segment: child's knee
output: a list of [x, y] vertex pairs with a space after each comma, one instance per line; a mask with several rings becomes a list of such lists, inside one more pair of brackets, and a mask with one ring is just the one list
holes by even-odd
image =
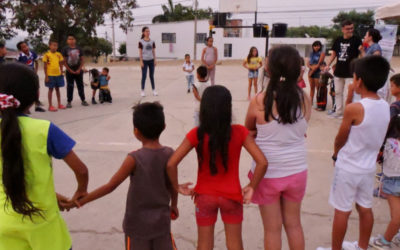
[[363, 207], [358, 204], [356, 204], [356, 210], [357, 210], [359, 214], [366, 215], [372, 214], [372, 208], [367, 208]]

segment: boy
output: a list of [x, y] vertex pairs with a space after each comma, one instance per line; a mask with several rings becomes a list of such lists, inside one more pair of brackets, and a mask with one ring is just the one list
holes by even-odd
[[130, 177], [130, 183], [126, 205], [126, 210], [123, 225], [126, 241], [126, 250], [141, 249], [173, 250], [173, 241], [170, 231], [171, 216], [177, 218], [179, 214], [177, 206], [177, 192], [175, 192], [170, 183], [166, 171], [166, 165], [174, 150], [169, 147], [162, 146], [159, 141], [159, 137], [165, 127], [165, 119], [162, 107], [158, 102], [138, 104], [134, 107], [133, 117], [134, 133], [135, 137], [142, 143], [142, 148], [128, 154], [119, 170], [113, 176], [108, 183], [93, 191], [83, 198], [79, 200], [77, 205], [81, 206], [89, 202], [104, 196], [118, 187], [126, 178]]
[[112, 103], [112, 99], [108, 85], [108, 81], [109, 81], [111, 77], [109, 75], [109, 69], [106, 67], [104, 67], [100, 76], [99, 77], [100, 91], [99, 95], [100, 103], [102, 103], [107, 102]]
[[185, 54], [185, 62], [183, 65], [183, 71], [186, 72], [186, 76], [188, 87], [187, 93], [190, 93], [190, 89], [191, 89], [194, 82], [194, 75], [193, 73], [194, 69], [194, 65], [191, 61], [190, 59], [190, 55], [189, 54]]
[[49, 107], [49, 111], [56, 112], [57, 108], [53, 107], [52, 100], [53, 89], [55, 88], [56, 92], [56, 95], [58, 103], [58, 109], [65, 109], [66, 107], [61, 104], [60, 96], [60, 92], [59, 88], [64, 87], [65, 83], [64, 82], [64, 78], [62, 74], [63, 70], [63, 57], [61, 53], [57, 52], [58, 46], [58, 42], [50, 40], [49, 45], [50, 50], [45, 53], [43, 57], [45, 78], [45, 86], [49, 88], [48, 95]]
[[342, 123], [335, 140], [334, 154], [332, 158], [335, 162], [335, 174], [331, 189], [329, 201], [331, 205], [335, 208], [332, 236], [332, 250], [341, 250], [343, 241], [347, 228], [347, 222], [352, 210], [352, 203], [355, 202], [357, 211], [359, 215], [360, 231], [360, 236], [359, 241], [354, 243], [346, 242], [343, 245], [343, 249], [353, 249], [358, 250], [367, 249], [373, 225], [373, 219], [372, 206], [376, 167], [376, 159], [380, 148], [384, 140], [390, 117], [388, 104], [377, 95], [377, 91], [385, 84], [389, 71], [390, 67], [389, 63], [382, 56], [371, 56], [357, 60], [354, 65], [353, 82], [356, 93], [361, 94], [362, 100], [358, 102], [349, 104], [345, 109]]
[[199, 66], [197, 69], [197, 81], [193, 85], [193, 92], [195, 99], [195, 105], [196, 105], [194, 114], [195, 126], [199, 126], [199, 119], [200, 105], [201, 97], [204, 91], [210, 84], [207, 80], [208, 70], [206, 66]]
[[[25, 41], [21, 41], [16, 44], [17, 48], [20, 52], [18, 56], [17, 57], [17, 61], [26, 65], [32, 69], [37, 75], [38, 67], [38, 58], [37, 54], [33, 51], [30, 50], [28, 45]], [[38, 112], [45, 112], [45, 110], [41, 107], [39, 107], [43, 105], [41, 103], [38, 99], [35, 103], [35, 111]]]
[[320, 66], [321, 74], [320, 72], [319, 84], [317, 88], [317, 110], [320, 111], [325, 111], [327, 103], [327, 86], [328, 86], [331, 79], [333, 79], [333, 77], [328, 71], [324, 71], [326, 64], [325, 62], [322, 62]]

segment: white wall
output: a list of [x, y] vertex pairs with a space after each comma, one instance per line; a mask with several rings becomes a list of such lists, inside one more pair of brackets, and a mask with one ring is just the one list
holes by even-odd
[[[187, 21], [185, 22], [178, 22], [158, 24], [151, 24], [147, 26], [150, 28], [150, 38], [156, 42], [156, 57], [162, 59], [183, 59], [185, 54], [189, 53], [193, 59], [194, 33], [194, 21]], [[258, 48], [260, 57], [265, 55], [266, 38], [252, 38], [252, 29], [248, 29], [250, 32], [243, 32], [244, 37], [239, 38], [223, 37], [223, 29], [216, 27], [214, 36], [214, 45], [218, 50], [218, 60], [231, 59], [243, 59], [248, 55], [250, 47], [254, 46]], [[294, 46], [299, 52], [302, 57], [308, 57], [307, 53], [310, 49], [312, 43], [316, 40], [320, 40], [324, 46], [326, 39], [322, 38], [269, 38], [269, 48], [284, 44]], [[140, 39], [142, 27], [146, 25], [134, 26], [132, 30], [128, 32], [127, 39], [127, 51], [128, 57], [135, 58], [139, 57], [138, 43]], [[197, 33], [207, 33], [208, 37], [209, 27], [208, 20], [203, 20], [198, 22]], [[162, 43], [162, 33], [176, 33], [176, 43]], [[224, 57], [224, 44], [232, 44], [232, 57]], [[205, 44], [197, 43], [197, 59], [200, 59], [203, 48], [205, 48]]]

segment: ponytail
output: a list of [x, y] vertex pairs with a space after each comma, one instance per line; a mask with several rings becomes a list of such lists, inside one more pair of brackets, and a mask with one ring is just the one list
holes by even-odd
[[35, 207], [33, 203], [28, 198], [26, 190], [25, 172], [22, 154], [22, 136], [18, 119], [18, 114], [22, 113], [32, 105], [37, 100], [38, 86], [38, 79], [34, 72], [25, 65], [19, 65], [14, 63], [5, 65], [0, 67], [0, 93], [1, 129], [1, 142], [2, 172], [2, 182], [4, 187], [4, 191], [6, 195], [6, 204], [10, 202], [14, 211], [25, 216], [29, 216], [32, 220], [32, 215], [37, 215], [41, 216], [41, 210]]
[[146, 26], [142, 28], [141, 40], [142, 39], [145, 37], [144, 32], [148, 29], [150, 29]]

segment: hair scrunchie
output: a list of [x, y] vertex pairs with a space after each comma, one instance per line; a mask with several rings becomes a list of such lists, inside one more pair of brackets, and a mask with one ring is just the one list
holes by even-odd
[[20, 106], [20, 102], [12, 95], [2, 94], [0, 92], [0, 110], [4, 110], [10, 108], [18, 108]]

